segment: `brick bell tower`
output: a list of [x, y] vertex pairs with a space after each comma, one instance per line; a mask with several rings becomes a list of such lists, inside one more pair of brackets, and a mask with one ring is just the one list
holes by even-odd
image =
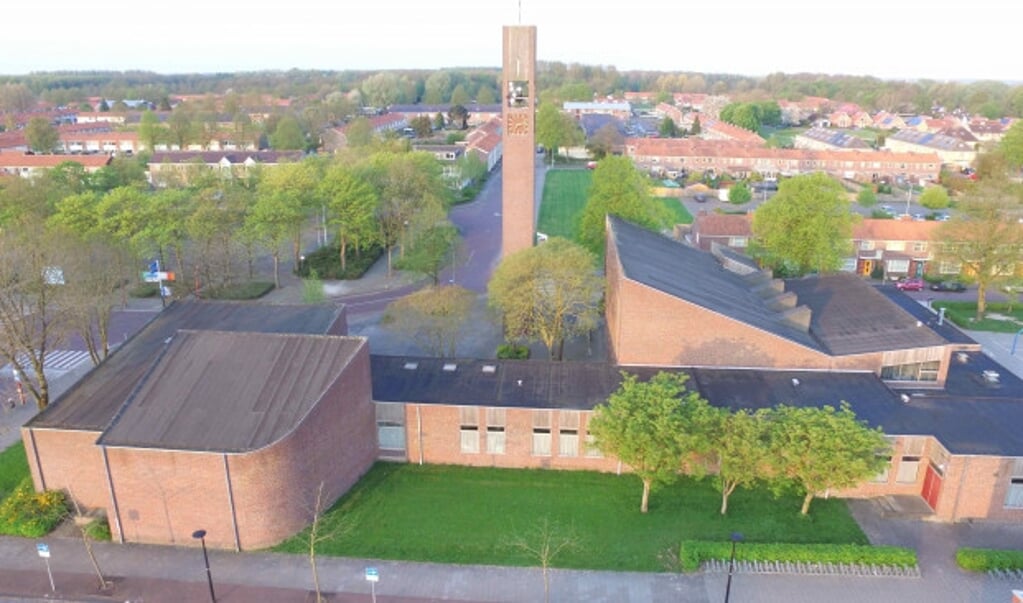
[[533, 246], [535, 234], [535, 166], [536, 152], [535, 129], [536, 87], [536, 26], [503, 26], [503, 100], [502, 219], [502, 258], [516, 252]]

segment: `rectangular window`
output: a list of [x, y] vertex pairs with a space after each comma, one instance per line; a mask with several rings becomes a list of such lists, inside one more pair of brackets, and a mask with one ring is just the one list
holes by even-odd
[[748, 242], [746, 237], [730, 237], [729, 242], [729, 247], [744, 248], [748, 246]]
[[480, 449], [479, 442], [479, 431], [478, 408], [474, 407], [460, 407], [460, 452], [470, 454], [478, 453]]
[[568, 457], [573, 457], [578, 456], [580, 415], [580, 411], [560, 411], [559, 416], [559, 456]]
[[487, 408], [487, 430], [486, 439], [487, 453], [492, 454], [504, 454], [506, 441], [505, 424], [505, 409], [493, 408]]
[[936, 381], [940, 367], [940, 361], [930, 361], [926, 362], [899, 365], [882, 366], [881, 376], [882, 380], [895, 381]]
[[895, 251], [905, 251], [905, 241], [888, 241], [886, 245], [886, 250]]
[[874, 250], [874, 240], [860, 240], [860, 250]]
[[939, 264], [939, 272], [942, 274], [959, 274], [961, 270], [961, 262], [951, 261], [941, 261]]
[[913, 247], [913, 252], [927, 252], [927, 242], [914, 242]]
[[551, 411], [533, 411], [533, 430], [532, 453], [535, 456], [551, 456]]
[[376, 403], [375, 407], [378, 432], [378, 441], [380, 449], [405, 451], [404, 404], [388, 403]]
[[920, 456], [903, 456], [900, 461], [896, 478], [896, 483], [907, 484], [916, 482], [920, 464]]
[[892, 457], [889, 455], [879, 455], [879, 458], [883, 458], [887, 464], [883, 467], [882, 471], [873, 477], [872, 481], [878, 483], [888, 483], [890, 474]]
[[1011, 468], [1011, 472], [1010, 481], [1005, 502], [1005, 507], [1014, 508], [1023, 508], [1023, 458], [1019, 459], [1015, 459]]
[[900, 259], [896, 260], [887, 260], [887, 272], [892, 273], [903, 274], [908, 273], [909, 267], [909, 259]]

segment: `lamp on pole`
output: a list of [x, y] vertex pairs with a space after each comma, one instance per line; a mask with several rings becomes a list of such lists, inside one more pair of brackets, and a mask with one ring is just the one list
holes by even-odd
[[725, 603], [729, 603], [730, 592], [734, 568], [736, 549], [737, 543], [743, 541], [743, 535], [738, 532], [733, 532], [731, 535], [731, 551], [726, 586], [725, 597], [724, 599]]
[[207, 550], [205, 544], [205, 535], [208, 533], [203, 528], [192, 533], [192, 538], [200, 540], [202, 549], [206, 574], [208, 582], [210, 597], [212, 603], [216, 603], [216, 599], [208, 558]]

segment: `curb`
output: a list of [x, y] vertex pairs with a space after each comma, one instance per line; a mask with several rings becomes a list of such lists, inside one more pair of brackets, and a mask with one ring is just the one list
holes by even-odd
[[[819, 563], [768, 561], [736, 561], [732, 573], [753, 574], [773, 574], [852, 577], [890, 577], [921, 578], [919, 565], [905, 567], [901, 566], [831, 563]], [[725, 560], [711, 560], [701, 563], [700, 570], [706, 573], [729, 573], [729, 562]]]

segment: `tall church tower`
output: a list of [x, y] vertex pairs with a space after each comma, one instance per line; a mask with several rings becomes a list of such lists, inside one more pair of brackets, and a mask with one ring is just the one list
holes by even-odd
[[535, 168], [536, 152], [535, 129], [536, 89], [536, 26], [520, 26], [503, 27], [503, 90], [502, 239], [502, 258], [533, 245], [535, 233]]

